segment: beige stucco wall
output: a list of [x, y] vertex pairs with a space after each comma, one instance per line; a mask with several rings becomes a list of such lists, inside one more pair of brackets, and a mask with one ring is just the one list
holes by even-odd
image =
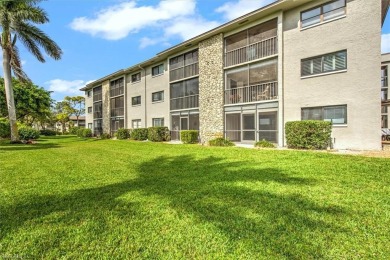
[[223, 34], [219, 34], [199, 43], [199, 104], [200, 138], [202, 143], [206, 143], [211, 139], [215, 138], [216, 135], [223, 134], [224, 128], [223, 92], [224, 88], [223, 55]]
[[92, 107], [93, 110], [93, 91], [91, 88], [91, 95], [89, 98], [87, 94], [88, 91], [85, 91], [85, 114], [86, 122], [85, 127], [88, 128], [88, 124], [92, 123], [93, 125], [93, 111], [90, 113], [88, 113], [88, 107]]
[[[335, 149], [359, 149], [374, 150], [381, 149], [380, 134], [380, 93], [379, 89], [380, 83], [380, 75], [379, 71], [381, 59], [380, 54], [381, 41], [380, 0], [369, 1], [365, 0], [348, 0], [346, 17], [305, 30], [300, 30], [299, 20], [300, 12], [326, 1], [314, 1], [310, 4], [299, 7], [284, 14], [283, 34], [284, 40], [283, 48], [284, 64], [284, 114], [285, 122], [296, 120], [301, 120], [301, 108], [308, 107], [340, 105], [347, 104], [348, 122], [345, 126], [334, 126], [332, 136], [335, 141], [334, 145]], [[337, 51], [347, 49], [348, 57], [347, 72], [309, 78], [301, 79], [300, 64], [302, 59]]]
[[[169, 85], [168, 80], [169, 76], [167, 68], [167, 62], [158, 62], [158, 63], [152, 65], [138, 71], [135, 71], [127, 75], [126, 83], [127, 99], [126, 97], [127, 119], [127, 127], [132, 128], [132, 120], [141, 119], [141, 127], [152, 127], [152, 118], [164, 118], [165, 126], [170, 126], [169, 109]], [[152, 102], [152, 93], [159, 91], [164, 91], [164, 101], [160, 102]], [[164, 73], [156, 76], [152, 76], [152, 67], [160, 64], [164, 63]], [[131, 75], [141, 71], [141, 81], [135, 83], [131, 83]], [[130, 98], [141, 95], [141, 105], [136, 106], [132, 106]], [[145, 94], [145, 79], [146, 81], [146, 97]], [[146, 117], [145, 114], [145, 104], [146, 106]]]

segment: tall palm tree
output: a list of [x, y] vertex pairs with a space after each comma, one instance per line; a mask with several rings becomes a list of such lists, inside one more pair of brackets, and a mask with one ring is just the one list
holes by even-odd
[[18, 40], [41, 62], [46, 62], [40, 49], [43, 49], [48, 55], [56, 60], [60, 59], [62, 54], [60, 47], [35, 25], [49, 22], [47, 13], [36, 5], [42, 0], [0, 0], [0, 47], [2, 48], [3, 62], [4, 82], [8, 109], [9, 119], [11, 127], [11, 142], [19, 142], [18, 131], [16, 121], [16, 114], [13, 91], [11, 70], [18, 79], [25, 81], [29, 81], [29, 79], [22, 69], [20, 56], [16, 44]]

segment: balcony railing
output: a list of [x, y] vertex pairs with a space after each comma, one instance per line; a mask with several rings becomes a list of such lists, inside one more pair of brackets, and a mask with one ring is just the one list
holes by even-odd
[[385, 76], [381, 78], [381, 87], [384, 88], [388, 87], [388, 78], [389, 77]]
[[122, 106], [121, 108], [117, 108], [111, 109], [111, 117], [115, 117], [124, 116], [124, 109]]
[[195, 63], [187, 65], [186, 66], [170, 70], [170, 81], [174, 81], [189, 77], [194, 76], [199, 74], [199, 68], [198, 63]]
[[251, 44], [244, 47], [229, 51], [225, 53], [225, 67], [233, 66], [234, 65], [239, 64], [258, 59], [274, 55], [278, 53], [277, 44], [277, 36], [272, 37], [256, 43]]
[[172, 98], [170, 101], [170, 109], [173, 110], [178, 110], [182, 109], [195, 108], [199, 107], [199, 96], [197, 93], [196, 95], [184, 96], [186, 97]]
[[274, 100], [278, 98], [278, 85], [276, 81], [271, 82], [244, 87], [234, 88], [225, 90], [225, 105], [232, 104], [241, 103], [256, 102], [270, 100]]

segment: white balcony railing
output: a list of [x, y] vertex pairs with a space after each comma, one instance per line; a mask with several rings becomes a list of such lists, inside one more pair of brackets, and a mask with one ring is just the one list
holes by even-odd
[[225, 67], [227, 67], [243, 63], [262, 58], [274, 55], [278, 53], [277, 44], [277, 36], [269, 38], [249, 45], [233, 50], [229, 51], [225, 53]]
[[178, 110], [182, 109], [195, 108], [199, 107], [199, 96], [197, 93], [196, 95], [184, 96], [186, 97], [172, 98], [170, 101], [170, 109], [173, 110]]
[[278, 85], [276, 81], [272, 82], [269, 82], [262, 84], [253, 85], [244, 87], [234, 88], [225, 90], [225, 105], [231, 104], [244, 103], [264, 101], [269, 100], [273, 100], [278, 98]]

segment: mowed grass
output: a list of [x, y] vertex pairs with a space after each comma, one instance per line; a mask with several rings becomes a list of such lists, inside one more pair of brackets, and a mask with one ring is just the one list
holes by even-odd
[[285, 258], [302, 259], [327, 258], [338, 259], [365, 258], [390, 259], [390, 160], [355, 156], [345, 156], [314, 152], [258, 150], [238, 148], [216, 148], [193, 145], [176, 145], [142, 142], [84, 139], [65, 137], [41, 138], [36, 145], [0, 145], [0, 258], [16, 257], [54, 259], [127, 259], [136, 258], [169, 259], [189, 258], [202, 259], [281, 259]]

